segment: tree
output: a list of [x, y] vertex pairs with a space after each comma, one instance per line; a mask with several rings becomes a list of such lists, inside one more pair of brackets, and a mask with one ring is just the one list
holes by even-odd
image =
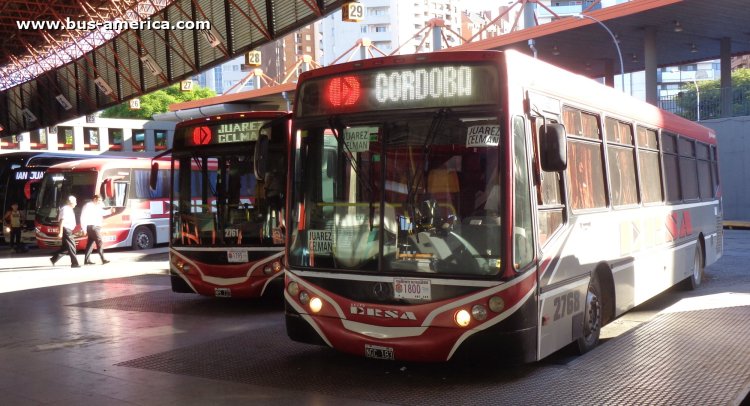
[[[750, 115], [750, 69], [736, 69], [732, 74], [732, 116]], [[721, 117], [721, 87], [720, 80], [705, 81], [697, 82], [700, 99], [700, 116], [701, 120]], [[676, 99], [678, 108], [677, 113], [687, 118], [695, 120], [696, 116], [697, 94], [696, 96], [695, 84], [690, 83], [683, 84], [681, 90]]]
[[212, 89], [196, 86], [195, 85], [192, 91], [184, 92], [180, 90], [179, 84], [175, 84], [163, 89], [158, 90], [140, 97], [141, 107], [139, 110], [131, 110], [128, 101], [106, 109], [102, 113], [101, 117], [108, 118], [152, 119], [153, 115], [167, 112], [170, 104], [202, 99], [215, 96], [216, 94]]

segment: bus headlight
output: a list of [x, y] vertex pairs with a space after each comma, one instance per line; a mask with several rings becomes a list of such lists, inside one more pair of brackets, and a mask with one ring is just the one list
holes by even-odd
[[299, 284], [296, 282], [290, 282], [287, 286], [287, 292], [292, 296], [297, 296], [299, 292]]
[[269, 275], [273, 272], [271, 266], [267, 265], [266, 265], [263, 270], [264, 274]]
[[310, 299], [310, 297], [308, 293], [304, 291], [303, 291], [299, 294], [299, 298], [300, 302], [304, 305], [306, 305], [309, 303]]
[[472, 306], [472, 310], [471, 312], [474, 319], [478, 321], [484, 321], [487, 317], [487, 310], [485, 306], [479, 304]]
[[309, 302], [310, 310], [314, 313], [318, 313], [322, 308], [323, 303], [321, 299], [317, 297], [314, 297], [310, 299], [310, 304]]
[[282, 266], [280, 262], [278, 261], [274, 261], [272, 265], [272, 268], [274, 272], [278, 272], [282, 270]]
[[462, 310], [457, 311], [454, 317], [454, 320], [456, 324], [460, 327], [467, 327], [469, 324], [471, 320], [471, 316], [469, 312], [464, 309], [460, 309]]
[[503, 299], [498, 296], [494, 296], [489, 299], [489, 307], [491, 311], [498, 313], [502, 312], [504, 309], [505, 304]]

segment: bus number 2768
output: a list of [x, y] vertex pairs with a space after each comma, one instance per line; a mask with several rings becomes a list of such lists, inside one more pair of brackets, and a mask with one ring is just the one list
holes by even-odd
[[566, 316], [569, 316], [580, 311], [581, 302], [580, 299], [580, 292], [575, 291], [573, 292], [569, 292], [554, 298], [554, 305], [555, 307], [554, 322]]

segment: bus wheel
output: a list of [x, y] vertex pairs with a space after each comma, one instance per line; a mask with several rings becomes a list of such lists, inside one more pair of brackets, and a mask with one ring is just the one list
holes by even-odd
[[702, 247], [699, 241], [698, 243], [697, 241], [694, 259], [692, 267], [691, 276], [682, 281], [681, 286], [684, 290], [695, 290], [701, 285], [704, 271], [702, 252]]
[[602, 323], [602, 310], [601, 291], [597, 275], [593, 274], [587, 290], [584, 313], [583, 335], [577, 339], [578, 353], [583, 354], [589, 351], [598, 345]]
[[153, 248], [154, 244], [154, 236], [152, 231], [148, 227], [144, 226], [140, 226], [136, 228], [133, 236], [132, 245], [132, 249], [137, 250], [148, 249]]

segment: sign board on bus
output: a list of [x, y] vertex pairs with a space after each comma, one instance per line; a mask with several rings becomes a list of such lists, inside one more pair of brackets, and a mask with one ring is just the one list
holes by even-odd
[[182, 144], [188, 146], [229, 144], [243, 142], [257, 141], [259, 137], [260, 128], [269, 121], [233, 121], [213, 124], [209, 123], [186, 127], [177, 132], [174, 143], [177, 145]]
[[499, 87], [498, 72], [495, 66], [490, 64], [432, 63], [434, 64], [415, 65], [347, 72], [339, 75], [308, 80], [300, 85], [296, 116], [306, 117], [355, 112], [415, 108], [429, 108], [459, 106], [475, 106], [495, 104], [499, 102]]
[[25, 170], [21, 171], [17, 171], [15, 174], [15, 180], [37, 180], [42, 179], [43, 175], [44, 175], [44, 171], [32, 170]]

